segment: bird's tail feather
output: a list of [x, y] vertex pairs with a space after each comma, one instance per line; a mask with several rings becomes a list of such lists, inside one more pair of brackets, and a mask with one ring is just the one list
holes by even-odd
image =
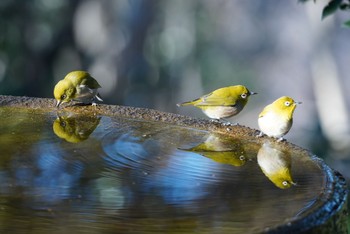
[[200, 99], [196, 99], [194, 100], [181, 103], [178, 103], [177, 106], [180, 106], [178, 107], [183, 106], [195, 105], [195, 103]]
[[98, 101], [103, 102], [103, 100], [98, 92], [95, 96]]

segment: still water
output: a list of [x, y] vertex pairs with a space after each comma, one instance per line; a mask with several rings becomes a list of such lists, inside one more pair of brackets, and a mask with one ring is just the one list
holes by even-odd
[[262, 231], [290, 221], [304, 215], [320, 205], [318, 200], [324, 181], [324, 176], [316, 164], [306, 155], [297, 155], [282, 148], [279, 143], [267, 142], [259, 144], [253, 139], [236, 139], [215, 133], [161, 123], [100, 116], [82, 116], [67, 112], [50, 112], [30, 111], [23, 109], [0, 108], [0, 233], [194, 233], [249, 233]]

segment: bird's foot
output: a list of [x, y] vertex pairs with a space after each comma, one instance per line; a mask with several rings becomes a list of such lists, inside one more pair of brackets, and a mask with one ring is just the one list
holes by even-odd
[[260, 132], [257, 136], [256, 134], [256, 138], [259, 138], [263, 136], [264, 134], [261, 130]]
[[219, 119], [218, 121], [222, 123], [223, 126], [237, 126], [240, 124], [238, 123], [232, 123], [229, 121], [223, 118]]
[[277, 142], [282, 142], [286, 140], [282, 137], [281, 137], [277, 139]]
[[229, 122], [223, 121], [220, 123], [224, 126], [231, 126], [233, 125]]
[[227, 126], [238, 126], [241, 124], [237, 123], [225, 122], [222, 122], [222, 125]]
[[218, 119], [210, 119], [210, 122], [215, 123], [220, 123], [220, 120]]

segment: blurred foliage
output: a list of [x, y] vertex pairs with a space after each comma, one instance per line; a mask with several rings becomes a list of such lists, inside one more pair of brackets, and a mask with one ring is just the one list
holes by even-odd
[[[319, 156], [340, 155], [344, 158], [349, 157], [350, 127], [347, 112], [349, 105], [350, 82], [347, 78], [350, 50], [348, 46], [349, 31], [339, 27], [339, 21], [345, 21], [336, 14], [321, 23], [320, 12], [324, 8], [323, 4], [300, 4], [296, 1], [283, 1], [268, 0], [264, 1], [188, 0], [70, 0], [1, 0], [0, 5], [0, 94], [41, 97], [53, 97], [54, 84], [70, 71], [80, 69], [87, 70], [98, 80], [102, 87], [100, 93], [106, 103], [151, 108], [205, 118], [201, 112], [192, 108], [177, 108], [176, 103], [195, 98], [218, 88], [231, 85], [242, 84], [258, 94], [240, 114], [231, 121], [257, 129], [257, 116], [263, 106], [281, 96], [290, 95], [304, 103], [296, 114], [293, 129], [288, 135], [288, 140], [316, 152]], [[348, 10], [349, 0], [331, 1], [333, 11], [327, 10], [329, 14], [337, 10]], [[341, 141], [341, 147], [336, 148], [338, 155], [332, 152], [335, 141]], [[331, 104], [322, 105], [325, 89], [328, 93], [327, 99]]]
[[[217, 27], [215, 12], [220, 10], [219, 6], [212, 8], [211, 4], [198, 1], [180, 1], [176, 3], [169, 1], [92, 1], [76, 0], [72, 1], [38, 0], [16, 1], [1, 1], [0, 6], [0, 23], [3, 32], [0, 36], [0, 94], [23, 95], [38, 97], [52, 97], [52, 89], [55, 83], [71, 70], [83, 69], [88, 71], [99, 80], [103, 87], [102, 94], [106, 103], [158, 108], [173, 110], [177, 107], [168, 105], [179, 94], [175, 94], [182, 86], [181, 80], [189, 78], [191, 83], [198, 82], [198, 78], [202, 78], [203, 84], [208, 91], [218, 87], [242, 82], [237, 80], [251, 80], [254, 74], [247, 64], [237, 61], [231, 56], [232, 48], [219, 33], [227, 33], [224, 28]], [[201, 81], [194, 90], [200, 95], [202, 83]], [[232, 74], [236, 74], [235, 81], [232, 82]], [[214, 82], [223, 83], [214, 86]], [[254, 54], [254, 47], [250, 51]]]
[[[331, 15], [335, 13], [337, 10], [348, 11], [350, 10], [350, 0], [330, 0], [327, 5], [323, 8], [322, 15], [322, 19], [326, 18], [326, 17]], [[349, 27], [350, 27], [350, 20], [344, 22], [344, 26]], [[298, 0], [301, 2], [306, 2], [310, 0], [308, 0]], [[312, 0], [315, 2], [316, 2], [316, 0]]]
[[70, 1], [69, 5], [64, 1], [37, 1], [33, 0], [27, 1], [13, 0], [15, 1], [2, 1], [0, 4], [0, 25], [2, 32], [0, 35], [0, 92], [4, 94], [38, 96], [47, 96], [52, 95], [52, 90], [47, 88], [53, 86], [52, 71], [56, 56], [64, 45], [73, 44], [72, 29], [70, 24], [77, 1]]

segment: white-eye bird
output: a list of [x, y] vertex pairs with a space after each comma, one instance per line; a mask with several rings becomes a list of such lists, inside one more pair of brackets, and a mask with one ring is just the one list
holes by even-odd
[[276, 100], [272, 103], [266, 106], [259, 115], [258, 122], [259, 127], [261, 131], [260, 136], [264, 134], [278, 139], [278, 141], [282, 141], [284, 135], [288, 133], [292, 126], [293, 122], [293, 114], [297, 104], [301, 104], [301, 102], [295, 102], [292, 98], [287, 96], [283, 96]]
[[250, 92], [245, 86], [241, 85], [232, 86], [220, 88], [212, 92], [194, 100], [177, 104], [179, 106], [194, 106], [201, 109], [209, 118], [214, 119], [220, 120], [226, 118], [234, 116], [241, 112], [248, 101], [250, 95], [257, 94], [254, 92]]
[[72, 71], [66, 75], [64, 79], [59, 81], [56, 85], [54, 89], [54, 96], [57, 102], [55, 107], [59, 107], [60, 104], [73, 100], [85, 103], [91, 103], [96, 106], [95, 100], [103, 101], [99, 95], [97, 90], [101, 87], [99, 83], [88, 73], [84, 71]]

